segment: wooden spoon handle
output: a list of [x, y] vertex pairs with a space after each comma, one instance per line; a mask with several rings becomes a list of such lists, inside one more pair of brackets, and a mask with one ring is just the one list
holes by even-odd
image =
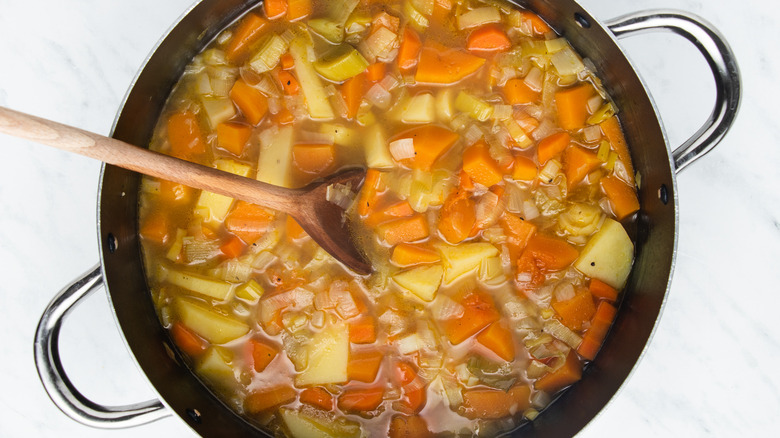
[[55, 122], [5, 108], [0, 106], [0, 132], [92, 158], [114, 165], [134, 171], [242, 200], [280, 211], [290, 213], [297, 211], [296, 206], [302, 191], [283, 188], [183, 160], [136, 146], [114, 139]]

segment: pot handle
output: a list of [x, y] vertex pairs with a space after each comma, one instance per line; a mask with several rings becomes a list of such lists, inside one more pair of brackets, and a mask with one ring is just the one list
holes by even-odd
[[122, 406], [105, 406], [92, 402], [81, 394], [72, 384], [65, 373], [60, 359], [58, 342], [61, 325], [64, 319], [77, 304], [102, 286], [103, 278], [100, 265], [98, 265], [61, 290], [48, 305], [41, 318], [36, 331], [34, 345], [34, 357], [39, 376], [46, 391], [53, 402], [61, 411], [74, 420], [85, 425], [98, 428], [115, 429], [142, 425], [170, 415], [169, 411], [157, 400]]
[[700, 17], [686, 12], [673, 10], [649, 10], [626, 15], [612, 19], [605, 23], [614, 35], [619, 38], [652, 31], [669, 31], [688, 39], [704, 56], [714, 75], [716, 90], [715, 106], [709, 118], [699, 130], [680, 146], [673, 151], [673, 159], [677, 173], [714, 148], [722, 139], [734, 123], [741, 99], [741, 79], [735, 55], [723, 36], [709, 23]]

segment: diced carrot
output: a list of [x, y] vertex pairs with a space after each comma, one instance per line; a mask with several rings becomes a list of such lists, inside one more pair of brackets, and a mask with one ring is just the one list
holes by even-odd
[[537, 165], [531, 159], [519, 155], [514, 158], [514, 168], [512, 174], [513, 179], [524, 181], [531, 181], [537, 177], [538, 173]]
[[171, 115], [167, 122], [168, 134], [168, 138], [171, 148], [171, 155], [181, 158], [188, 158], [192, 156], [205, 153], [206, 149], [206, 144], [201, 130], [198, 121], [197, 115], [189, 111], [181, 111]]
[[415, 154], [414, 159], [404, 160], [404, 164], [406, 164], [413, 168], [427, 171], [431, 169], [436, 161], [458, 141], [460, 135], [446, 128], [436, 125], [424, 125], [403, 132], [390, 140], [392, 141], [409, 138], [413, 139]]
[[389, 438], [431, 438], [435, 435], [428, 429], [428, 426], [424, 419], [418, 415], [413, 415], [409, 416], [403, 415], [395, 415], [391, 420], [388, 433]]
[[459, 49], [448, 48], [439, 43], [433, 41], [429, 39], [425, 43], [422, 48], [415, 77], [416, 82], [421, 83], [444, 84], [453, 84], [476, 72], [485, 64], [486, 60]]
[[298, 240], [308, 235], [305, 231], [292, 216], [288, 215], [286, 219], [286, 234], [289, 240]]
[[373, 382], [377, 375], [383, 359], [384, 354], [378, 350], [372, 350], [355, 353], [351, 353], [347, 366], [347, 375], [349, 380], [354, 380], [369, 383]]
[[406, 242], [407, 243], [417, 241], [429, 237], [429, 229], [427, 220], [425, 216], [421, 214], [407, 218], [398, 219], [381, 225], [376, 229], [381, 239], [386, 243], [391, 246]]
[[431, 20], [432, 24], [439, 26], [443, 26], [447, 23], [452, 21], [449, 18], [453, 8], [453, 0], [435, 0], [433, 12], [431, 16]]
[[299, 398], [300, 402], [314, 406], [329, 412], [333, 409], [333, 396], [322, 387], [309, 387], [302, 391]]
[[570, 190], [585, 179], [589, 173], [601, 166], [602, 163], [596, 154], [578, 146], [572, 145], [565, 150], [562, 157], [563, 171], [567, 179], [567, 187]]
[[440, 210], [439, 221], [437, 227], [440, 233], [449, 243], [456, 244], [466, 239], [474, 228], [476, 221], [476, 207], [474, 201], [464, 192], [457, 191], [448, 196]]
[[375, 410], [383, 401], [384, 391], [383, 387], [372, 387], [368, 388], [355, 388], [347, 389], [338, 397], [338, 405], [341, 410], [348, 411], [363, 412]]
[[215, 231], [208, 226], [209, 225], [202, 224], [201, 228], [201, 232], [204, 238], [210, 240], [212, 240], [217, 239], [217, 235]]
[[424, 383], [415, 370], [413, 365], [403, 361], [398, 361], [395, 367], [395, 377], [403, 393], [403, 397], [396, 406], [398, 409], [410, 414], [418, 412], [424, 405], [426, 400]]
[[585, 123], [589, 115], [588, 106], [588, 102], [595, 94], [595, 90], [590, 83], [583, 83], [583, 84], [556, 92], [555, 97], [559, 125], [566, 130], [578, 130], [585, 127]]
[[297, 394], [296, 390], [289, 386], [280, 386], [271, 388], [265, 388], [251, 392], [246, 398], [244, 404], [245, 411], [251, 414], [255, 414], [270, 410], [273, 408], [295, 401]]
[[281, 70], [278, 74], [278, 79], [280, 83], [285, 94], [292, 96], [298, 95], [300, 90], [300, 86], [298, 81], [289, 71], [285, 70]]
[[287, 0], [264, 0], [263, 2], [264, 10], [266, 17], [270, 20], [278, 19], [283, 17], [287, 13], [288, 7]]
[[252, 45], [260, 39], [267, 24], [267, 20], [254, 13], [248, 13], [241, 21], [225, 50], [226, 57], [231, 64], [239, 64], [243, 62], [249, 54], [249, 50]]
[[579, 255], [578, 249], [560, 238], [543, 236], [536, 234], [528, 242], [525, 251], [532, 255], [540, 268], [548, 272], [555, 271], [559, 271], [567, 267], [576, 260]]
[[223, 243], [219, 248], [222, 253], [229, 259], [233, 259], [239, 257], [243, 252], [246, 246], [242, 240], [238, 236], [233, 236]]
[[627, 171], [628, 183], [633, 186], [635, 184], [634, 177], [634, 170], [629, 150], [617, 116], [613, 116], [600, 124], [601, 129], [608, 140], [613, 150], [617, 153], [620, 160], [624, 165]]
[[414, 215], [415, 213], [408, 201], [404, 200], [376, 210], [367, 216], [365, 220], [365, 225], [372, 228], [382, 223], [404, 217], [408, 217]]
[[534, 385], [535, 389], [546, 392], [549, 394], [553, 394], [562, 389], [580, 380], [582, 373], [582, 363], [573, 349], [568, 354], [563, 365], [554, 371], [548, 373], [535, 381]]
[[502, 52], [507, 50], [513, 45], [501, 27], [495, 24], [486, 24], [472, 31], [469, 35], [467, 42], [467, 50], [480, 53], [485, 52]]
[[386, 64], [381, 62], [377, 62], [368, 66], [366, 72], [366, 79], [370, 82], [375, 83], [380, 81], [385, 78], [386, 72]]
[[506, 391], [488, 388], [468, 389], [463, 392], [463, 412], [464, 416], [470, 419], [497, 419], [509, 416], [517, 412], [522, 412], [530, 407], [530, 396], [531, 390], [529, 386], [524, 384], [517, 384]]
[[464, 315], [460, 318], [447, 320], [443, 322], [444, 331], [448, 338], [452, 344], [458, 344], [479, 332], [490, 324], [496, 322], [500, 317], [492, 299], [488, 294], [477, 291], [473, 291], [460, 299], [460, 303], [464, 308]]
[[374, 208], [377, 201], [377, 193], [384, 191], [384, 185], [382, 182], [381, 177], [382, 173], [375, 169], [368, 169], [360, 192], [360, 199], [357, 208], [358, 215], [365, 216]]
[[402, 72], [407, 73], [411, 71], [417, 64], [419, 59], [419, 55], [422, 47], [422, 43], [418, 35], [410, 26], [406, 26], [403, 33], [403, 38], [399, 50], [397, 60], [399, 68]]
[[475, 189], [473, 182], [470, 176], [461, 168], [459, 175], [459, 182], [458, 186], [460, 191], [469, 192]]
[[295, 118], [291, 111], [288, 108], [284, 107], [277, 114], [272, 116], [272, 120], [274, 124], [281, 125], [287, 125], [292, 124], [295, 120]]
[[562, 132], [553, 134], [539, 141], [537, 148], [537, 158], [541, 166], [546, 164], [551, 159], [562, 153], [569, 145], [571, 141], [571, 138], [569, 134], [565, 132]]
[[617, 314], [617, 309], [611, 304], [606, 301], [601, 301], [597, 308], [590, 327], [585, 333], [582, 341], [577, 350], [578, 353], [584, 358], [590, 360], [594, 359], [604, 340], [611, 324]]
[[256, 126], [260, 123], [268, 110], [268, 102], [266, 97], [258, 90], [248, 85], [241, 78], [234, 83], [229, 95], [231, 99], [239, 109], [249, 123]]
[[312, 0], [288, 0], [287, 19], [290, 22], [299, 20], [310, 16], [312, 12]]
[[537, 228], [534, 224], [510, 212], [505, 212], [500, 219], [499, 222], [502, 227], [507, 238], [507, 244], [509, 248], [511, 257], [515, 259], [522, 253], [530, 239], [535, 235]]
[[369, 316], [363, 316], [356, 320], [349, 322], [349, 339], [351, 343], [358, 344], [368, 344], [376, 341], [376, 324], [373, 317]]
[[598, 299], [605, 299], [609, 301], [616, 301], [618, 296], [618, 292], [616, 289], [600, 280], [594, 278], [590, 280], [589, 289], [593, 296]]
[[559, 317], [562, 323], [569, 328], [575, 331], [580, 331], [585, 323], [591, 320], [596, 311], [596, 307], [593, 300], [593, 297], [589, 290], [584, 288], [574, 294], [574, 297], [564, 301], [553, 301], [552, 306]]
[[192, 198], [194, 189], [183, 184], [161, 179], [155, 179], [159, 184], [159, 196], [167, 202], [174, 203], [188, 203]]
[[514, 360], [515, 354], [515, 347], [511, 332], [499, 322], [495, 322], [477, 335], [477, 341], [495, 353], [503, 359], [510, 362]]
[[219, 147], [228, 151], [237, 156], [241, 156], [243, 154], [244, 148], [252, 133], [252, 127], [238, 122], [225, 122], [219, 124], [216, 129], [217, 135], [217, 143]]
[[402, 243], [394, 247], [390, 261], [401, 267], [407, 267], [429, 263], [435, 263], [441, 260], [440, 255], [436, 251], [417, 245]]
[[158, 245], [165, 245], [170, 239], [172, 227], [169, 216], [164, 211], [158, 210], [154, 210], [143, 218], [139, 232], [140, 236], [146, 241], [152, 242]]
[[208, 345], [206, 341], [201, 338], [178, 321], [175, 321], [171, 327], [171, 336], [175, 344], [186, 354], [191, 357], [196, 357], [203, 353], [207, 349]]
[[341, 93], [346, 105], [346, 119], [353, 119], [356, 117], [366, 89], [366, 81], [367, 76], [365, 72], [353, 77], [344, 82], [341, 86]]
[[473, 181], [488, 187], [492, 186], [501, 182], [503, 178], [503, 174], [496, 161], [491, 156], [488, 148], [484, 141], [480, 141], [470, 146], [463, 152], [463, 170], [470, 176]]
[[273, 360], [277, 356], [278, 352], [276, 348], [269, 344], [258, 340], [253, 339], [249, 341], [249, 343], [251, 349], [251, 353], [253, 361], [253, 367], [255, 371], [259, 373], [264, 371], [266, 368]]
[[272, 213], [260, 206], [242, 201], [238, 201], [234, 206], [227, 216], [224, 222], [226, 229], [233, 234], [239, 237], [248, 244], [253, 243], [263, 235], [274, 218]]
[[548, 33], [552, 30], [548, 24], [536, 14], [530, 11], [521, 11], [522, 16], [524, 20], [529, 20], [532, 26], [532, 29], [536, 35], [540, 36], [544, 35]]
[[304, 173], [318, 176], [322, 176], [333, 168], [336, 159], [335, 154], [336, 153], [334, 145], [328, 144], [295, 144], [292, 149], [293, 164], [299, 170]]
[[538, 103], [541, 92], [534, 90], [527, 85], [523, 79], [515, 78], [507, 80], [507, 81], [503, 89], [506, 100], [508, 104], [512, 105], [534, 103]]
[[517, 267], [517, 283], [519, 288], [523, 290], [533, 289], [538, 287], [545, 282], [545, 275], [540, 268], [536, 260], [531, 253], [527, 251], [523, 251], [517, 259], [516, 265]]
[[636, 191], [622, 180], [616, 176], [609, 176], [601, 179], [601, 188], [609, 199], [614, 213], [617, 219], [621, 220], [639, 210], [640, 207]]
[[[501, 201], [505, 190], [503, 186], [498, 185], [494, 185], [490, 187], [489, 191], [497, 196], [491, 197], [482, 197], [480, 201], [483, 207], [488, 211], [493, 211], [497, 212], [503, 210], [502, 201]], [[499, 218], [497, 217], [490, 217], [493, 215], [486, 215], [486, 216], [478, 219], [475, 224], [470, 234], [470, 237], [475, 237], [479, 232], [495, 225]]]
[[283, 70], [290, 70], [294, 68], [294, 59], [291, 54], [288, 52], [281, 57], [280, 61], [282, 69]]

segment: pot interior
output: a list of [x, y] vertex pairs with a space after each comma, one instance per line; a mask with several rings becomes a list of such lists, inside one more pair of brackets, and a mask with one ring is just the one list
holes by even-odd
[[[572, 0], [530, 0], [515, 2], [540, 14], [585, 57], [590, 59], [621, 112], [619, 116], [630, 146], [634, 165], [641, 178], [639, 193], [641, 208], [633, 232], [636, 239], [635, 264], [624, 292], [617, 319], [598, 356], [585, 370], [582, 380], [567, 390], [534, 421], [515, 431], [515, 436], [557, 436], [574, 435], [592, 419], [614, 395], [636, 364], [650, 337], [662, 307], [671, 276], [676, 245], [676, 193], [670, 153], [658, 115], [643, 84], [610, 33]], [[99, 199], [99, 232], [105, 281], [118, 323], [136, 360], [165, 403], [198, 433], [204, 436], [225, 436], [257, 434], [258, 430], [215, 397], [179, 358], [167, 334], [158, 321], [146, 282], [138, 233], [138, 209], [139, 175], [113, 166], [104, 166]], [[136, 79], [115, 122], [113, 137], [143, 147], [148, 145], [162, 107], [186, 65], [218, 32], [259, 2], [246, 0], [203, 0], [191, 9], [161, 42]]]

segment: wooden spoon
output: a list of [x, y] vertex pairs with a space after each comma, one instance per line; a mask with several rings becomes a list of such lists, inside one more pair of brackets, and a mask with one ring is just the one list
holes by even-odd
[[79, 129], [5, 108], [0, 107], [0, 132], [100, 160], [104, 162], [155, 177], [176, 182], [252, 203], [291, 215], [312, 238], [328, 253], [348, 267], [361, 274], [367, 274], [372, 271], [371, 266], [355, 246], [351, 238], [342, 208], [326, 200], [326, 192], [329, 185], [342, 184], [357, 188], [364, 178], [365, 170], [346, 171], [300, 189], [283, 188], [183, 160]]

